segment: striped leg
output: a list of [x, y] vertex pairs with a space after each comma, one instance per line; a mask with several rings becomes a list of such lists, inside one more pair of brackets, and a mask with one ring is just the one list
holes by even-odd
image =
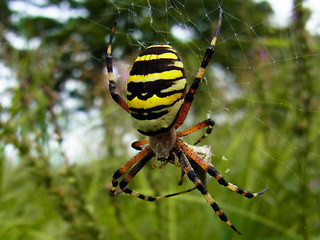
[[117, 92], [116, 94], [116, 88], [113, 75], [112, 56], [111, 52], [112, 48], [112, 43], [116, 25], [117, 21], [117, 17], [114, 21], [110, 35], [109, 44], [107, 49], [106, 62], [106, 67], [108, 72], [109, 86], [109, 90], [112, 97], [116, 103], [122, 107], [125, 111], [129, 112], [129, 109], [127, 104], [123, 99]]
[[222, 12], [223, 12], [222, 8], [220, 8], [218, 25], [216, 30], [209, 47], [208, 47], [206, 51], [200, 67], [196, 76], [190, 88], [185, 97], [185, 99], [183, 105], [182, 105], [180, 110], [180, 114], [175, 123], [174, 127], [177, 128], [182, 125], [187, 116], [192, 103], [194, 98], [195, 93], [197, 90], [200, 84], [203, 75], [207, 66], [211, 59], [214, 52], [214, 50], [219, 31], [221, 26], [222, 18]]
[[183, 137], [201, 129], [207, 127], [207, 129], [204, 135], [193, 144], [195, 145], [199, 143], [212, 132], [212, 129], [215, 123], [213, 119], [210, 118], [206, 120], [197, 124], [190, 128], [186, 130], [179, 132], [178, 133], [178, 137]]
[[127, 187], [128, 184], [133, 178], [145, 165], [154, 155], [154, 152], [150, 152], [138, 162], [126, 175], [122, 180], [119, 185], [120, 189], [125, 193], [141, 199], [144, 200], [149, 201], [153, 201], [178, 195], [189, 192], [195, 189], [195, 188], [188, 189], [180, 192], [159, 196], [153, 197], [155, 196], [148, 196], [137, 192]]
[[137, 150], [142, 150], [142, 147], [140, 147], [149, 143], [149, 140], [147, 139], [143, 139], [145, 140], [140, 140], [136, 141], [131, 144], [131, 147]]
[[179, 160], [179, 162], [182, 168], [187, 175], [190, 180], [194, 183], [196, 187], [202, 194], [213, 209], [218, 216], [223, 221], [229, 226], [236, 232], [239, 234], [241, 234], [228, 219], [226, 215], [223, 212], [207, 190], [205, 186], [200, 179], [199, 179], [191, 165], [184, 153], [182, 152], [183, 150], [178, 149], [175, 151]]
[[124, 164], [115, 172], [112, 178], [112, 187], [110, 191], [110, 195], [112, 196], [115, 195], [116, 190], [118, 185], [118, 183], [117, 179], [119, 178], [126, 172], [135, 164], [139, 161], [144, 158], [148, 158], [148, 154], [153, 153], [151, 150], [152, 149], [148, 146], [145, 148], [140, 152]]
[[229, 182], [225, 180], [221, 174], [209, 163], [205, 161], [195, 152], [180, 140], [178, 140], [177, 144], [179, 148], [181, 148], [183, 152], [184, 152], [192, 159], [204, 170], [218, 181], [218, 183], [228, 188], [233, 191], [238, 193], [243, 196], [249, 198], [256, 197], [260, 195], [265, 192], [268, 188], [268, 186], [263, 190], [257, 193], [252, 193], [248, 191], [244, 190]]

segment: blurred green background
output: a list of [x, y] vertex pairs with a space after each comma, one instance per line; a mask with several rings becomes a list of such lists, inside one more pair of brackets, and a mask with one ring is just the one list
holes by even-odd
[[[154, 43], [169, 43], [177, 49], [185, 65], [190, 86], [216, 26], [219, 10], [217, 1], [168, 1], [50, 0], [18, 1], [0, 1], [0, 95], [0, 239], [12, 240], [21, 239], [135, 239], [274, 239], [320, 239], [320, 176], [319, 169], [320, 119], [319, 102], [320, 94], [319, 73], [320, 53], [319, 36], [306, 30], [306, 23], [310, 17], [310, 11], [304, 7], [304, 1], [292, 0], [290, 25], [281, 27], [272, 24], [272, 8], [267, 2], [226, 0], [221, 3], [224, 10], [222, 28], [217, 42], [215, 54], [197, 94], [190, 113], [182, 130], [211, 116], [216, 122], [213, 133], [202, 143], [213, 146], [212, 164], [231, 182], [250, 191], [259, 191], [269, 184], [269, 191], [255, 199], [245, 199], [211, 180], [207, 188], [232, 222], [244, 234], [239, 237], [216, 216], [198, 191], [156, 202], [147, 202], [122, 194], [111, 198], [108, 193], [113, 172], [137, 152], [129, 148], [132, 141], [144, 138], [136, 132], [129, 115], [113, 102], [109, 94], [104, 66], [107, 43], [113, 19], [120, 12], [113, 48], [114, 68], [118, 92], [125, 97], [127, 77], [135, 57], [145, 47]], [[182, 187], [177, 185], [181, 170], [171, 165], [158, 170], [148, 165], [129, 184], [134, 190], [156, 196], [190, 188], [193, 184], [186, 180]], [[202, 133], [196, 133], [183, 139], [192, 144]]]

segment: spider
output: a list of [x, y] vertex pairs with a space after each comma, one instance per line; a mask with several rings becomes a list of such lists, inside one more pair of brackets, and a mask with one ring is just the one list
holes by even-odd
[[[184, 123], [206, 68], [212, 57], [222, 20], [222, 8], [220, 8], [218, 24], [211, 42], [204, 55], [201, 65], [191, 86], [188, 91], [183, 64], [177, 52], [169, 45], [160, 44], [151, 46], [142, 51], [135, 61], [130, 72], [127, 85], [127, 102], [117, 93], [113, 75], [112, 59], [111, 50], [117, 19], [113, 23], [107, 50], [106, 65], [108, 76], [110, 93], [115, 102], [131, 115], [139, 132], [149, 137], [146, 139], [133, 142], [132, 147], [140, 152], [120, 167], [114, 174], [112, 178], [112, 187], [110, 191], [111, 197], [122, 192], [147, 201], [153, 201], [188, 192], [194, 189], [198, 189], [219, 217], [223, 221], [237, 233], [241, 234], [228, 219], [206, 188], [204, 179], [200, 176], [199, 172], [204, 172], [215, 178], [218, 183], [243, 196], [249, 198], [257, 197], [266, 191], [268, 187], [257, 193], [246, 191], [227, 181], [218, 172], [209, 161], [205, 160], [194, 147], [183, 142], [180, 138], [206, 127], [206, 131], [194, 145], [199, 143], [210, 134], [215, 122], [210, 118], [184, 131], [176, 131]], [[160, 196], [147, 196], [132, 190], [127, 185], [138, 172], [154, 157], [161, 167], [167, 163], [174, 164], [182, 169], [180, 185], [186, 176], [192, 181], [195, 187], [181, 192]], [[119, 184], [117, 180], [123, 176]]]

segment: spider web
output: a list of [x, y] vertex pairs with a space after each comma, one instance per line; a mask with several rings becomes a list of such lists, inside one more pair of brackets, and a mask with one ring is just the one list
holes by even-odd
[[[199, 1], [196, 13], [192, 12], [193, 4], [189, 1], [167, 1], [159, 3], [148, 1], [135, 3], [112, 2], [112, 6], [120, 15], [114, 46], [114, 56], [119, 59], [123, 56], [122, 46], [117, 41], [129, 48], [129, 60], [117, 60], [122, 64], [131, 65], [136, 54], [147, 46], [158, 43], [167, 43], [173, 45], [180, 53], [185, 64], [190, 86], [217, 23], [219, 5], [224, 9], [222, 28], [216, 46], [216, 52], [198, 91], [191, 112], [184, 125], [190, 126], [211, 116], [217, 122], [214, 132], [205, 143], [212, 144], [215, 157], [213, 162], [227, 179], [238, 180], [243, 177], [238, 172], [247, 173], [251, 176], [239, 182], [251, 189], [269, 184], [270, 188], [265, 196], [266, 202], [276, 204], [278, 210], [294, 219], [302, 219], [302, 209], [288, 203], [291, 199], [298, 198], [296, 204], [306, 204], [310, 199], [301, 199], [298, 192], [311, 191], [309, 198], [319, 191], [319, 172], [311, 169], [319, 167], [316, 161], [320, 155], [318, 148], [314, 145], [319, 132], [310, 130], [319, 122], [319, 109], [313, 94], [318, 95], [320, 90], [314, 85], [307, 87], [310, 76], [315, 78], [314, 64], [320, 60], [320, 53], [313, 44], [308, 48], [301, 48], [299, 38], [295, 37], [296, 31], [293, 22], [282, 28], [272, 24], [270, 18], [265, 18], [250, 16], [250, 9], [240, 5], [240, 11], [244, 11], [248, 14], [241, 14], [228, 7], [228, 1]], [[285, 223], [277, 225], [276, 221], [266, 217], [262, 222], [285, 235], [294, 239], [293, 235], [284, 230], [291, 227]], [[127, 79], [121, 79], [123, 67], [115, 68], [115, 73], [121, 83]], [[300, 65], [300, 61], [306, 63], [300, 73], [294, 70]], [[312, 44], [313, 33], [308, 33], [307, 44]], [[292, 13], [301, 5], [302, 1], [291, 8]], [[303, 228], [306, 223], [302, 220], [296, 224]], [[267, 10], [266, 5], [260, 4], [261, 11]], [[185, 140], [192, 142], [194, 137]], [[146, 27], [140, 22], [147, 22]], [[132, 139], [128, 137], [128, 144]], [[221, 63], [216, 59], [222, 59]], [[279, 191], [284, 193], [278, 195]], [[300, 90], [305, 92], [300, 94]]]
[[[209, 117], [213, 118], [216, 123], [213, 132], [203, 143], [213, 146], [213, 154], [212, 163], [226, 179], [249, 190], [258, 191], [269, 184], [269, 190], [260, 199], [249, 203], [260, 207], [249, 207], [247, 203], [241, 202], [242, 206], [253, 210], [249, 212], [242, 211], [235, 207], [240, 200], [211, 181], [207, 187], [220, 195], [216, 197], [219, 203], [226, 199], [232, 203], [221, 204], [222, 208], [228, 212], [253, 219], [266, 227], [267, 231], [276, 232], [272, 236], [299, 239], [312, 232], [319, 235], [319, 209], [316, 209], [320, 191], [319, 156], [319, 88], [314, 81], [319, 73], [317, 66], [320, 61], [319, 45], [315, 44], [318, 37], [315, 33], [300, 32], [294, 26], [293, 20], [288, 26], [274, 26], [270, 15], [263, 13], [269, 11], [268, 6], [262, 3], [254, 8], [251, 4], [238, 1], [150, 1], [106, 1], [110, 7], [106, 14], [88, 18], [84, 15], [83, 20], [90, 23], [93, 28], [101, 29], [105, 32], [107, 44], [113, 18], [120, 13], [113, 44], [114, 72], [119, 93], [125, 97], [125, 86], [130, 68], [137, 54], [147, 46], [158, 43], [168, 43], [175, 47], [181, 56], [185, 66], [189, 87], [192, 82], [216, 27], [220, 5], [223, 9], [222, 27], [217, 41], [215, 53], [197, 93], [189, 115], [182, 130]], [[131, 156], [137, 152], [128, 147], [131, 142], [143, 136], [137, 134], [131, 123], [129, 115], [123, 118], [124, 112], [117, 112], [119, 108], [112, 103], [102, 114], [96, 109], [69, 117], [72, 123], [64, 131], [63, 149], [71, 162], [104, 156]], [[76, 81], [68, 81], [64, 89], [71, 92], [75, 89], [85, 91], [84, 87]], [[172, 183], [176, 183], [178, 174], [172, 176], [169, 170], [160, 169], [160, 174]], [[105, 127], [107, 132], [114, 128], [114, 134], [107, 140], [111, 147], [105, 151], [103, 130]], [[62, 95], [65, 108], [74, 109], [79, 104]], [[104, 63], [101, 55], [93, 55], [89, 56], [98, 64]], [[193, 203], [198, 203], [199, 196], [194, 197], [189, 195], [184, 198]], [[195, 134], [183, 140], [192, 144], [199, 135]], [[290, 11], [298, 10], [303, 1], [296, 1]], [[115, 169], [120, 166], [119, 160], [109, 164]], [[110, 118], [109, 125], [105, 126], [102, 117]], [[208, 208], [208, 219], [212, 218], [212, 210]], [[60, 146], [51, 146], [53, 152]], [[171, 189], [170, 184], [164, 185], [166, 187]], [[238, 9], [232, 6], [238, 4]]]

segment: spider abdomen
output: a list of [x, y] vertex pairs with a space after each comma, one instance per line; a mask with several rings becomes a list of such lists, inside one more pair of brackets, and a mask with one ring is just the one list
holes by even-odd
[[135, 122], [139, 132], [146, 135], [156, 135], [167, 131], [172, 127], [174, 123], [180, 108], [184, 100], [186, 89], [186, 79], [182, 61], [175, 50], [169, 45], [152, 45], [144, 50], [137, 58], [134, 63], [128, 80], [127, 91], [127, 102], [129, 111]]

